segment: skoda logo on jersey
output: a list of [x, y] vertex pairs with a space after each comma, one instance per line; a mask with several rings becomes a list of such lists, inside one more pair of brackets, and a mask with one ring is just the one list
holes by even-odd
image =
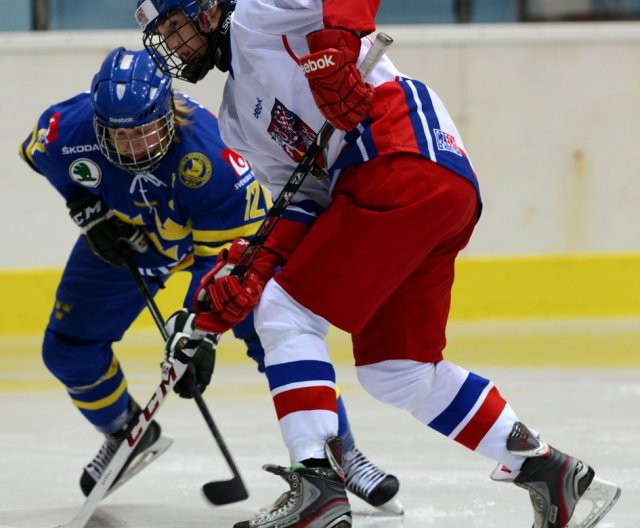
[[93, 188], [98, 186], [101, 180], [101, 169], [94, 161], [85, 158], [81, 158], [74, 161], [69, 167], [69, 174], [72, 180], [84, 186]]
[[178, 177], [182, 184], [190, 188], [197, 188], [201, 187], [207, 183], [211, 177], [212, 173], [212, 165], [208, 157], [201, 153], [197, 152], [192, 152], [182, 157], [178, 169]]
[[87, 153], [100, 150], [99, 145], [95, 144], [91, 145], [87, 144], [88, 145], [83, 145], [63, 146], [61, 151], [63, 155], [76, 155], [82, 153]]

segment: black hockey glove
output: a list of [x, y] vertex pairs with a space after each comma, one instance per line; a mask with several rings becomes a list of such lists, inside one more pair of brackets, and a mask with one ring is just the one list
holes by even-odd
[[137, 227], [126, 223], [116, 218], [99, 197], [87, 196], [67, 203], [70, 215], [73, 220], [80, 228], [84, 238], [96, 256], [108, 263], [115, 266], [125, 266], [127, 255], [132, 251], [142, 253], [146, 252], [148, 248], [148, 242], [143, 232]]
[[210, 382], [214, 369], [216, 352], [219, 336], [215, 334], [208, 334], [195, 330], [195, 313], [186, 309], [173, 313], [166, 323], [166, 329], [169, 336], [165, 348], [165, 359], [162, 365], [163, 374], [172, 368], [175, 361], [188, 365], [188, 368], [183, 376], [174, 384], [174, 390], [181, 398], [192, 398], [196, 391], [202, 394]]

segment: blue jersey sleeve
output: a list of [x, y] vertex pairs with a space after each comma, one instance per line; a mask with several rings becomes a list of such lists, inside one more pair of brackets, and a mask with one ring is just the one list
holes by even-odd
[[193, 303], [193, 296], [202, 276], [214, 266], [220, 251], [229, 247], [234, 239], [240, 237], [252, 237], [261, 225], [271, 204], [267, 191], [255, 180], [249, 164], [242, 157], [225, 148], [213, 161], [213, 175], [206, 185], [197, 189], [182, 188], [183, 203], [188, 204], [192, 227], [192, 234], [194, 249], [194, 263], [192, 267], [192, 280], [185, 299], [185, 306], [191, 307]]
[[69, 177], [69, 169], [60, 155], [63, 145], [67, 143], [66, 135], [81, 133], [87, 129], [87, 135], [93, 135], [90, 118], [85, 120], [86, 110], [91, 110], [86, 100], [88, 94], [81, 94], [71, 99], [51, 106], [41, 115], [32, 131], [19, 145], [19, 153], [22, 159], [34, 170], [46, 178], [67, 201], [79, 198], [88, 194], [86, 189]]

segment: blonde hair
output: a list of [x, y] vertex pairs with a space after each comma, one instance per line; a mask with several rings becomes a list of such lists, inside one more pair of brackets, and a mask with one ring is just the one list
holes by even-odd
[[174, 117], [177, 129], [187, 126], [191, 124], [191, 117], [196, 108], [192, 107], [188, 107], [185, 97], [180, 92], [174, 91], [173, 96]]

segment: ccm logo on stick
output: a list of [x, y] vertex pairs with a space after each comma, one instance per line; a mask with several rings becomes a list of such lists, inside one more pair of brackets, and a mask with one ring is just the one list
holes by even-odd
[[174, 368], [171, 368], [165, 379], [163, 379], [147, 406], [140, 415], [136, 424], [131, 431], [127, 439], [127, 441], [130, 447], [134, 447], [142, 436], [146, 428], [143, 428], [142, 421], [147, 423], [151, 422], [153, 416], [168, 393], [177, 380], [177, 376]]
[[324, 69], [329, 67], [336, 66], [332, 55], [323, 54], [325, 55], [316, 59], [310, 59], [302, 64], [302, 68], [305, 74], [315, 71]]

